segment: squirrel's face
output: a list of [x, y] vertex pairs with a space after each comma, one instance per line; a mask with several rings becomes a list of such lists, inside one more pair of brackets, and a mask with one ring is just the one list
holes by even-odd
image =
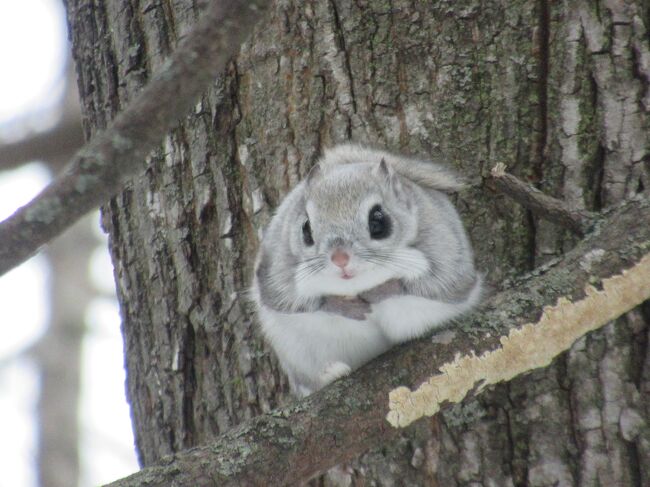
[[291, 223], [291, 245], [293, 253], [297, 258], [295, 277], [298, 293], [306, 297], [329, 295], [356, 295], [393, 278], [414, 278], [427, 271], [428, 264], [424, 255], [413, 246], [418, 236], [418, 222], [407, 182], [394, 172], [382, 160], [381, 164], [360, 163], [336, 167], [326, 174], [317, 174], [306, 183], [303, 213], [297, 221]]

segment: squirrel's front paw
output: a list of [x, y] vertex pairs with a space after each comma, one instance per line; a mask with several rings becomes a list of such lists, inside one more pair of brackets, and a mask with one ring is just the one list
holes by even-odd
[[370, 305], [366, 302], [358, 298], [350, 298], [339, 296], [328, 296], [324, 298], [321, 309], [323, 311], [336, 314], [355, 320], [363, 320], [366, 318], [366, 314], [370, 313], [371, 309]]
[[373, 304], [378, 303], [390, 297], [401, 295], [404, 293], [404, 288], [401, 281], [398, 279], [391, 279], [367, 291], [360, 293], [359, 298], [364, 301]]
[[350, 366], [342, 362], [337, 361], [327, 365], [320, 375], [320, 381], [323, 386], [328, 384], [340, 378], [350, 374], [352, 370]]

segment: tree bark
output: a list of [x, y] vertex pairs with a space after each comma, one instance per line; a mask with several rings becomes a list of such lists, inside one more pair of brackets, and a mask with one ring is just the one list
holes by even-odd
[[[580, 211], [599, 211], [650, 185], [649, 123], [650, 91], [650, 10], [642, 0], [554, 2], [535, 0], [491, 3], [334, 0], [323, 2], [282, 0], [181, 124], [149, 158], [148, 169], [105, 207], [103, 224], [109, 233], [125, 337], [129, 395], [140, 462], [150, 466], [166, 455], [204, 443], [237, 424], [288, 401], [286, 381], [255, 326], [245, 295], [261, 228], [288, 190], [309, 170], [322, 147], [350, 138], [406, 153], [427, 154], [457, 167], [476, 184], [456, 200], [471, 234], [479, 264], [494, 287], [560, 255], [575, 245], [576, 238], [490, 191], [484, 182], [495, 162], [505, 162], [515, 174]], [[398, 438], [352, 462], [352, 476], [341, 481], [364, 485], [650, 485], [650, 476], [643, 461], [649, 436], [650, 356], [648, 346], [650, 313], [646, 305], [587, 336], [548, 367], [530, 373], [400, 434]], [[69, 16], [87, 126], [101, 127], [142, 85], [195, 23], [196, 5], [189, 0], [166, 3], [112, 0], [81, 8], [82, 2], [69, 0]]]
[[[574, 342], [574, 326], [600, 327], [611, 317], [617, 317], [650, 296], [650, 199], [637, 199], [612, 214], [596, 232], [561, 259], [541, 272], [522, 277], [512, 288], [495, 296], [476, 312], [445, 331], [395, 349], [373, 361], [354, 374], [299, 403], [247, 421], [205, 446], [178, 453], [149, 468], [111, 485], [115, 487], [180, 485], [263, 486], [296, 485], [337, 462], [346, 461], [368, 449], [380, 447], [396, 437], [398, 426], [406, 426], [425, 415], [433, 415], [438, 408], [461, 415], [481, 390], [501, 380], [547, 364]], [[642, 458], [650, 455], [650, 443], [641, 440]], [[638, 419], [627, 435], [639, 435], [640, 427]], [[419, 386], [415, 392], [408, 391], [403, 385]], [[573, 314], [578, 319], [567, 322]], [[457, 393], [463, 382], [467, 386]]]

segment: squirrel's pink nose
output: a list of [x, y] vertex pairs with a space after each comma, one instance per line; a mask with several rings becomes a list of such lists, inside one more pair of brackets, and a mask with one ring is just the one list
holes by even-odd
[[350, 258], [348, 254], [344, 251], [340, 249], [336, 249], [331, 256], [332, 262], [337, 266], [343, 269], [349, 262]]

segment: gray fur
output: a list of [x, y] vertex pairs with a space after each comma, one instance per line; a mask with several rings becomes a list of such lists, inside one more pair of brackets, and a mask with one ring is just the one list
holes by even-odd
[[400, 155], [395, 155], [385, 151], [368, 148], [357, 144], [349, 143], [339, 145], [326, 151], [323, 159], [319, 164], [324, 165], [339, 165], [355, 163], [360, 161], [380, 163], [382, 159], [398, 173], [415, 183], [425, 188], [446, 192], [454, 192], [463, 189], [466, 185], [465, 181], [458, 175], [444, 166], [421, 160]]
[[[253, 294], [259, 310], [262, 325], [292, 381], [293, 390], [311, 392], [319, 382], [319, 366], [328, 370], [322, 375], [332, 381], [331, 370], [345, 370], [338, 364], [354, 368], [391, 345], [422, 333], [421, 325], [409, 330], [408, 323], [382, 323], [382, 316], [373, 316], [373, 310], [385, 309], [381, 305], [401, 296], [422, 298], [445, 309], [439, 313], [443, 320], [467, 310], [476, 303], [480, 294], [480, 277], [474, 269], [472, 250], [459, 216], [445, 193], [462, 187], [462, 180], [451, 171], [441, 166], [355, 145], [346, 144], [327, 150], [310, 175], [287, 195], [265, 231], [256, 265]], [[360, 352], [359, 360], [348, 350], [337, 353], [336, 336], [329, 337], [322, 324], [323, 313], [327, 313], [345, 329], [345, 319], [359, 321], [370, 327], [369, 336], [378, 343], [369, 351]], [[368, 229], [368, 208], [376, 203], [381, 206], [392, 222], [392, 233], [387, 239], [371, 240]], [[348, 280], [334, 274], [339, 270], [329, 260], [334, 248], [344, 249], [352, 256], [359, 273]], [[308, 216], [315, 244], [310, 247], [303, 242], [302, 227]], [[286, 336], [282, 320], [290, 321], [294, 315], [305, 323]], [[311, 343], [310, 326], [321, 334], [320, 343]], [[305, 353], [283, 345], [288, 340], [305, 348]], [[439, 325], [433, 317], [428, 329]], [[378, 328], [375, 336], [371, 330], [375, 320]], [[311, 325], [311, 316], [317, 319], [318, 325]], [[312, 360], [325, 362], [312, 365]]]

